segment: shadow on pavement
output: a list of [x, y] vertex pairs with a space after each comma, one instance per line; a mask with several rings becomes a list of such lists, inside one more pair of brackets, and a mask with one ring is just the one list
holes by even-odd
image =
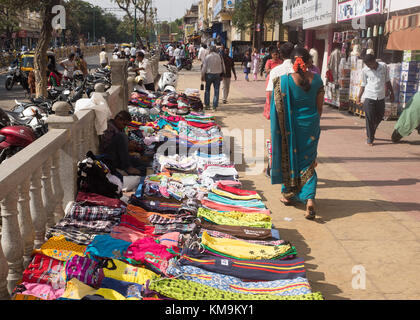
[[395, 208], [403, 212], [411, 212], [409, 211], [417, 212], [419, 211], [419, 207], [418, 203], [404, 202], [394, 202], [375, 199], [367, 200], [353, 200], [331, 199], [325, 199], [320, 198], [316, 199], [318, 223], [326, 223], [326, 222], [351, 216], [355, 214], [377, 212], [395, 211]]
[[420, 179], [408, 178], [404, 178], [396, 180], [375, 180], [353, 181], [347, 181], [331, 180], [327, 179], [319, 178], [317, 188], [326, 188], [347, 187], [351, 188], [355, 187], [374, 186], [393, 186], [410, 185], [414, 185], [420, 183]]

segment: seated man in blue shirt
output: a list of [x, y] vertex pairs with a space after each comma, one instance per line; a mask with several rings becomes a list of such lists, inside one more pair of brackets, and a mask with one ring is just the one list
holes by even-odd
[[359, 104], [364, 94], [365, 100], [363, 105], [366, 116], [367, 145], [373, 146], [376, 131], [380, 123], [383, 119], [385, 111], [385, 106], [386, 88], [390, 93], [390, 99], [392, 103], [394, 100], [394, 95], [391, 83], [390, 81], [388, 68], [386, 64], [382, 62], [377, 62], [374, 56], [370, 54], [367, 54], [364, 59], [365, 66], [362, 71], [362, 82], [359, 94], [356, 103]]

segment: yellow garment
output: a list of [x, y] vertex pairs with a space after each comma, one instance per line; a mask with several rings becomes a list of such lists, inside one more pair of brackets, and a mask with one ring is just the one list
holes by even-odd
[[106, 288], [99, 288], [94, 294], [100, 295], [109, 300], [140, 300], [142, 299], [132, 297], [128, 298], [125, 297], [118, 292], [114, 290]]
[[52, 236], [48, 241], [43, 244], [39, 250], [35, 250], [35, 252], [40, 253], [58, 260], [65, 261], [70, 260], [74, 255], [85, 256], [84, 253], [85, 252], [86, 246], [76, 244], [72, 242], [67, 241], [64, 236]]
[[272, 218], [268, 215], [257, 213], [246, 213], [237, 211], [221, 212], [207, 209], [203, 208], [199, 208], [197, 215], [198, 217], [202, 217], [207, 219], [214, 223], [221, 225], [246, 226], [253, 227], [257, 227], [271, 229], [272, 225]]
[[210, 191], [221, 196], [223, 196], [231, 199], [240, 200], [250, 200], [254, 199], [261, 200], [261, 197], [257, 194], [255, 195], [241, 196], [226, 192], [225, 191], [214, 188]]
[[113, 260], [116, 266], [116, 270], [110, 270], [106, 268], [103, 269], [105, 277], [112, 278], [118, 280], [135, 283], [143, 285], [145, 284], [147, 280], [159, 277], [157, 274], [147, 269], [140, 267], [135, 267], [118, 260]]
[[254, 244], [239, 240], [224, 238], [216, 238], [212, 237], [205, 231], [202, 235], [202, 244], [211, 249], [223, 254], [241, 259], [252, 260], [269, 259], [273, 259], [278, 257], [292, 249], [290, 244], [271, 246], [269, 246]]
[[92, 295], [96, 293], [96, 289], [89, 286], [75, 278], [72, 278], [71, 280], [66, 283], [66, 287], [64, 293], [61, 297], [64, 298], [76, 300], [79, 300], [88, 295]]

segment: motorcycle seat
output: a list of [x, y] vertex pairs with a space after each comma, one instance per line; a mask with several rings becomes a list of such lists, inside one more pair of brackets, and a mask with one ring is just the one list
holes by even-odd
[[21, 113], [9, 111], [6, 111], [6, 112], [13, 123], [20, 125], [29, 125], [29, 124], [32, 120], [32, 118], [22, 118]]

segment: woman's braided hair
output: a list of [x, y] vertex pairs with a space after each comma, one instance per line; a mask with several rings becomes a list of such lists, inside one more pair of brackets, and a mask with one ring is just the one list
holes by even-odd
[[292, 60], [294, 71], [299, 74], [300, 78], [299, 84], [302, 88], [306, 92], [310, 90], [311, 86], [309, 79], [305, 77], [305, 73], [307, 70], [307, 65], [310, 60], [311, 57], [307, 49], [300, 47], [296, 47], [298, 48], [295, 48], [291, 55], [292, 56]]

